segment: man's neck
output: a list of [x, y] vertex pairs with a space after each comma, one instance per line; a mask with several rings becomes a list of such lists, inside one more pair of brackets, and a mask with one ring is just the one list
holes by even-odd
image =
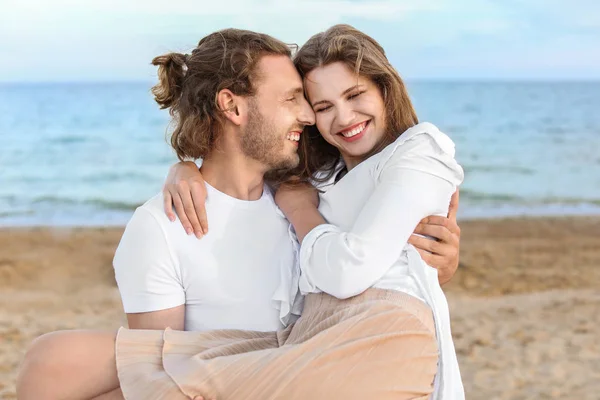
[[219, 191], [237, 199], [251, 201], [260, 199], [263, 193], [265, 168], [260, 163], [247, 157], [240, 153], [236, 152], [234, 153], [215, 149], [211, 154], [204, 159], [201, 168], [201, 172], [206, 182]]

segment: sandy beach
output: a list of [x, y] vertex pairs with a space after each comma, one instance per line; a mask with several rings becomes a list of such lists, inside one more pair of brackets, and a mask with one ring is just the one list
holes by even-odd
[[[571, 217], [465, 221], [460, 224], [462, 228], [461, 265], [453, 281], [445, 287], [451, 307], [455, 340], [468, 399], [598, 399], [600, 391], [600, 217]], [[37, 336], [52, 330], [78, 328], [113, 329], [126, 324], [110, 263], [123, 228], [1, 228], [0, 234], [0, 399], [14, 399], [16, 370], [28, 344]]]

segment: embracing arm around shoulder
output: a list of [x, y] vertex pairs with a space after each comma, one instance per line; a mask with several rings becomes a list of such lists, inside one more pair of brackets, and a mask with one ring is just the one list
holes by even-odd
[[168, 327], [178, 330], [184, 330], [185, 310], [185, 296], [178, 265], [172, 253], [170, 245], [157, 217], [151, 212], [143, 208], [138, 208], [126, 228], [113, 260], [116, 281], [118, 285], [124, 308], [131, 329], [164, 329]]
[[164, 210], [170, 221], [175, 223], [176, 219], [175, 211], [188, 236], [194, 234], [199, 240], [208, 233], [208, 223], [205, 205], [207, 195], [205, 183], [197, 165], [191, 161], [185, 161], [172, 165], [163, 187]]
[[350, 230], [346, 232], [333, 225], [323, 224], [315, 227], [305, 236], [301, 247], [300, 258], [303, 288], [317, 288], [339, 298], [347, 298], [361, 293], [379, 280], [400, 256], [411, 235], [421, 219], [430, 215], [443, 214], [447, 211], [451, 196], [462, 179], [462, 171], [453, 159], [447, 155], [440, 160], [440, 151], [428, 136], [421, 135], [409, 143], [409, 152], [398, 149], [382, 167], [377, 186], [365, 204]]

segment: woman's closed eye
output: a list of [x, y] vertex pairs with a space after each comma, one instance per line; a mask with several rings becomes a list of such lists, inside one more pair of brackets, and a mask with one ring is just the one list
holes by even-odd
[[323, 112], [329, 110], [333, 106], [329, 105], [328, 106], [322, 107], [314, 110], [314, 112], [319, 113], [319, 112]]
[[366, 92], [364, 91], [359, 91], [361, 92], [354, 93], [348, 96], [347, 100], [352, 100], [356, 98], [362, 94]]
[[[362, 94], [366, 92], [364, 91], [359, 91], [348, 96], [347, 99], [349, 101], [353, 100], [360, 96]], [[315, 111], [313, 112], [318, 113], [323, 112], [329, 110], [333, 106], [329, 105], [327, 106], [321, 107], [313, 110]]]

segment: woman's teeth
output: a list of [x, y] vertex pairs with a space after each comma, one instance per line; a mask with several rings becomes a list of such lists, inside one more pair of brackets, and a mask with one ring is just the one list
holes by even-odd
[[361, 123], [360, 125], [350, 131], [344, 132], [342, 132], [342, 135], [347, 138], [353, 137], [354, 136], [360, 133], [364, 130], [366, 126], [368, 121]]
[[295, 141], [298, 142], [300, 138], [300, 133], [288, 133], [287, 138], [289, 140]]

